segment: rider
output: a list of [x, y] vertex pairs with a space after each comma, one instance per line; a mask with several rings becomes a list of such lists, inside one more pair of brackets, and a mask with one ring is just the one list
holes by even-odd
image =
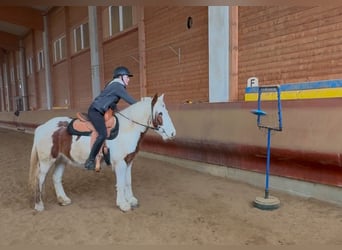
[[100, 150], [104, 142], [107, 137], [107, 131], [105, 123], [104, 115], [106, 111], [110, 108], [114, 111], [118, 102], [119, 102], [121, 98], [129, 104], [133, 104], [137, 101], [133, 97], [129, 95], [126, 89], [130, 79], [133, 76], [128, 69], [124, 66], [119, 66], [114, 70], [113, 74], [113, 78], [105, 87], [102, 91], [93, 101], [88, 110], [88, 116], [97, 131], [98, 135], [93, 145], [88, 158], [85, 163], [85, 167], [89, 170], [95, 169], [95, 160], [96, 156]]

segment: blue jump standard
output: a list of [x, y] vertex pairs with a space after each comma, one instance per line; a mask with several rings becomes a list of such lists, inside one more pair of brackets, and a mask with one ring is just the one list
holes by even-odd
[[[270, 162], [270, 157], [271, 135], [271, 130], [282, 131], [282, 112], [280, 98], [280, 87], [277, 85], [273, 86], [258, 86], [258, 108], [250, 111], [255, 115], [257, 115], [257, 127], [267, 129], [267, 153], [266, 172], [265, 189], [265, 193], [264, 197], [258, 197], [254, 200], [253, 205], [258, 208], [264, 210], [273, 210], [279, 208], [280, 202], [278, 198], [269, 195], [269, 184]], [[277, 91], [278, 107], [278, 124], [273, 127], [265, 127], [260, 124], [260, 116], [264, 116], [268, 114], [265, 111], [261, 110], [261, 101], [260, 97], [262, 92], [266, 92], [267, 91]]]

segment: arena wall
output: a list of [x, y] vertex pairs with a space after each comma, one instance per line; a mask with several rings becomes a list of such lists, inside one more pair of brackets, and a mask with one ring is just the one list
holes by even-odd
[[[148, 132], [142, 144], [143, 151], [194, 161], [246, 170], [260, 173], [264, 173], [266, 164], [266, 133], [258, 128], [256, 124], [256, 118], [250, 111], [256, 107], [256, 102], [244, 102], [205, 104], [191, 104], [169, 105], [169, 110], [177, 131], [177, 136], [175, 140], [167, 143], [163, 141], [152, 132]], [[342, 103], [342, 99], [337, 98], [322, 100], [309, 100], [283, 101], [283, 132], [273, 132], [271, 142], [271, 174], [288, 178], [338, 187], [342, 187], [342, 163], [341, 156], [342, 148], [341, 117], [334, 115], [339, 112], [339, 108]], [[59, 115], [75, 116], [75, 110], [54, 110], [52, 111], [22, 111], [18, 117], [12, 113], [6, 112], [0, 112], [0, 125], [21, 130], [33, 131], [35, 127], [50, 118]], [[167, 102], [167, 94], [165, 98]]]

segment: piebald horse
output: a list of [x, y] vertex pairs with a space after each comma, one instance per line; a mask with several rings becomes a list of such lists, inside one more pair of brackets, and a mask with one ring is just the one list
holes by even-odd
[[[138, 199], [133, 195], [131, 172], [133, 160], [139, 148], [139, 144], [144, 134], [151, 129], [161, 136], [165, 140], [173, 139], [176, 135], [176, 131], [165, 105], [163, 98], [164, 94], [160, 96], [145, 97], [136, 103], [129, 106], [116, 114], [117, 120], [119, 127], [116, 138], [111, 140], [106, 139], [106, 144], [110, 152], [110, 162], [113, 171], [116, 175], [116, 205], [123, 211], [128, 211], [138, 206]], [[65, 167], [67, 165], [78, 167], [85, 169], [84, 164], [90, 152], [90, 136], [77, 136], [69, 134], [66, 128], [72, 119], [68, 117], [55, 117], [37, 127], [34, 133], [34, 138], [30, 162], [29, 182], [34, 198], [34, 207], [36, 211], [44, 211], [43, 195], [44, 185], [46, 177], [50, 169], [53, 169], [52, 177], [57, 200], [60, 205], [67, 205], [71, 204], [71, 200], [66, 194], [63, 187], [62, 180]]]

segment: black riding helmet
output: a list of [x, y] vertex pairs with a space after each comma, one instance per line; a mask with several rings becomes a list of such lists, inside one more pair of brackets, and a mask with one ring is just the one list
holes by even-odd
[[119, 76], [128, 75], [129, 77], [133, 77], [133, 73], [132, 75], [129, 70], [124, 66], [120, 66], [118, 67], [114, 70], [113, 75], [114, 78], [118, 78]]

